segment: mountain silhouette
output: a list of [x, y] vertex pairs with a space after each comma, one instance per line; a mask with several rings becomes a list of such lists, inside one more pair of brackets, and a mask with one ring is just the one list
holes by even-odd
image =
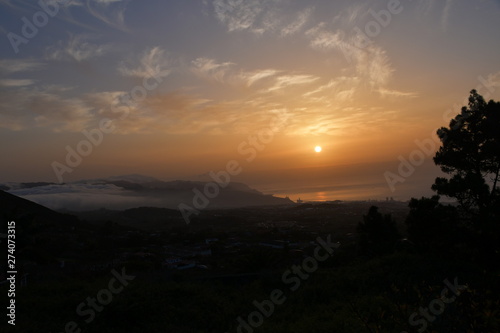
[[42, 223], [48, 226], [52, 226], [65, 223], [66, 224], [73, 224], [77, 222], [77, 218], [71, 215], [63, 214], [54, 211], [48, 208], [31, 201], [6, 192], [1, 190], [0, 191], [0, 217], [2, 228], [5, 226], [8, 221], [14, 221], [17, 223], [30, 223], [34, 221], [38, 223]]

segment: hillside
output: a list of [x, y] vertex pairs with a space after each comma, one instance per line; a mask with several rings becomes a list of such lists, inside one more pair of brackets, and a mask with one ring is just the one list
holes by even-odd
[[30, 221], [35, 219], [38, 221], [42, 221], [50, 224], [66, 222], [76, 222], [76, 217], [59, 213], [41, 205], [26, 199], [17, 196], [4, 191], [0, 190], [0, 216], [1, 226], [5, 225], [5, 222], [13, 220], [16, 221]]

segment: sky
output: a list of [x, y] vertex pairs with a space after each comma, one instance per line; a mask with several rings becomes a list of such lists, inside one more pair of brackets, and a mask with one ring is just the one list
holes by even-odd
[[397, 1], [202, 0], [198, 1], [164, 0], [62, 0], [28, 1], [0, 0], [0, 157], [0, 182], [48, 181], [57, 183], [125, 174], [143, 174], [165, 180], [184, 179], [207, 179], [209, 172], [225, 171], [229, 161], [236, 161], [242, 170], [232, 178], [265, 192], [315, 200], [389, 198], [402, 199], [431, 194], [430, 187], [439, 171], [431, 161], [438, 144], [435, 131], [458, 113], [473, 88], [488, 99], [500, 100], [500, 45], [498, 41], [500, 1], [417, 0]]

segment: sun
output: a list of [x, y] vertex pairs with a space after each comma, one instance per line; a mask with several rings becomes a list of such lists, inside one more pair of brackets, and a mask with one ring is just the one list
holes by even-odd
[[320, 153], [322, 151], [322, 147], [321, 146], [317, 146], [314, 148], [315, 152]]

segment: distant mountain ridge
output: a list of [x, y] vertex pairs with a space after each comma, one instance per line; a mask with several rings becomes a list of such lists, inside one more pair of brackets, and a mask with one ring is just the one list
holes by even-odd
[[206, 208], [234, 208], [252, 206], [286, 205], [294, 203], [287, 198], [274, 197], [273, 195], [266, 195], [242, 183], [236, 182], [230, 182], [226, 185], [222, 186], [214, 182], [185, 180], [163, 181], [152, 177], [135, 174], [76, 181], [63, 184], [45, 183], [8, 183], [3, 185], [13, 194], [28, 199], [55, 210], [83, 211], [104, 208], [108, 209], [121, 210], [146, 206], [151, 207], [177, 209], [180, 204], [194, 205], [195, 196], [204, 195], [207, 187], [211, 187], [210, 191], [217, 191], [216, 196], [212, 193], [206, 194], [205, 200], [209, 202]]

